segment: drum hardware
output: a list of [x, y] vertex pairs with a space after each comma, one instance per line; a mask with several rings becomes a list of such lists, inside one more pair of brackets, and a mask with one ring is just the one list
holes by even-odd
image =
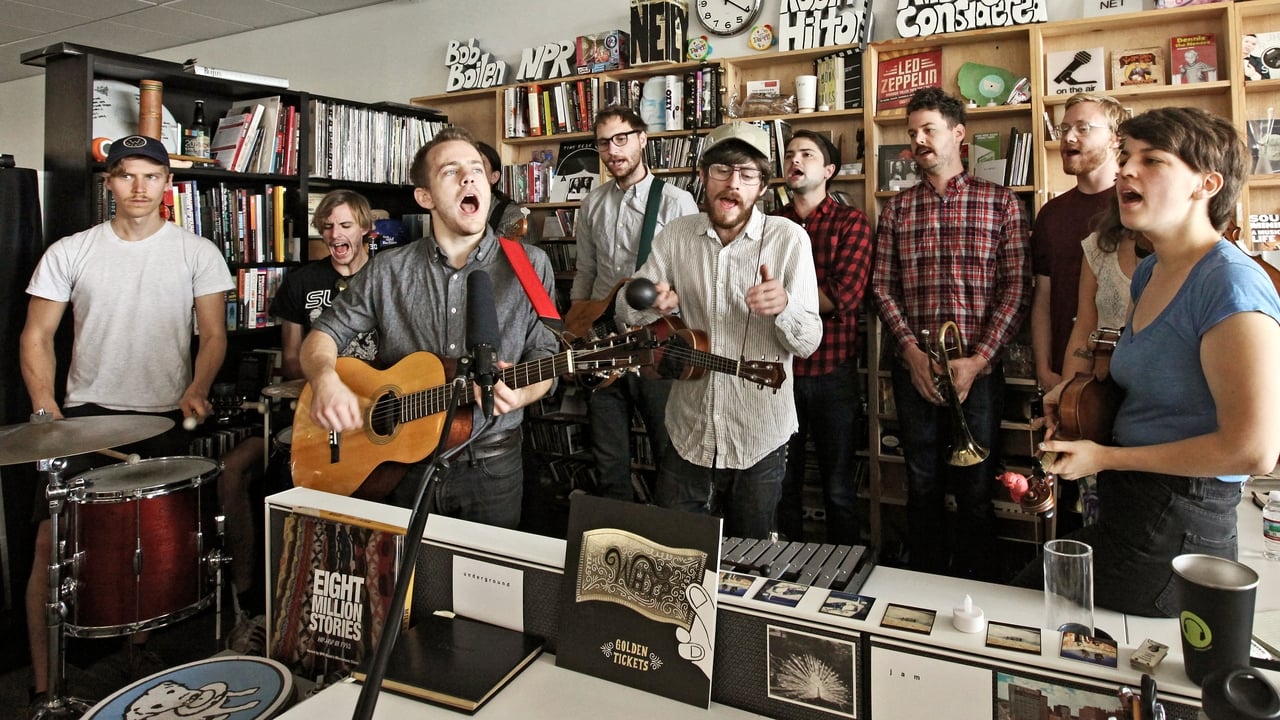
[[224, 568], [231, 563], [232, 556], [221, 549], [225, 546], [225, 532], [226, 516], [220, 512], [214, 518], [216, 532], [219, 539], [219, 547], [213, 549], [206, 556], [206, 561], [207, 570], [214, 579], [215, 585], [215, 641], [222, 641], [223, 617], [222, 609], [223, 599]]
[[952, 415], [952, 435], [951, 450], [947, 461], [950, 465], [964, 467], [977, 465], [988, 457], [989, 451], [974, 440], [966, 421], [961, 402], [955, 387], [949, 363], [953, 353], [957, 359], [964, 356], [964, 345], [958, 326], [954, 321], [947, 321], [939, 328], [937, 340], [932, 342], [927, 329], [921, 331], [922, 345], [931, 360], [931, 368], [934, 385], [940, 397], [947, 403]]

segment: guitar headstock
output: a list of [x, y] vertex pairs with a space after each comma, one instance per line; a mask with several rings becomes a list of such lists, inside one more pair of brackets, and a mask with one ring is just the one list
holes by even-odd
[[658, 343], [651, 330], [640, 328], [623, 333], [616, 333], [603, 337], [580, 340], [581, 346], [571, 351], [572, 363], [570, 374], [580, 379], [588, 388], [603, 387], [627, 372], [638, 371], [640, 367], [656, 362], [655, 351]]
[[786, 372], [781, 362], [757, 361], [741, 360], [737, 375], [756, 384], [778, 390], [786, 379]]

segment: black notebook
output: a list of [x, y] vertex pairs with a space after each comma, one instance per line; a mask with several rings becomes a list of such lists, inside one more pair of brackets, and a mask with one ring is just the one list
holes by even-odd
[[[539, 655], [543, 647], [543, 640], [517, 631], [464, 618], [427, 615], [407, 631], [402, 632], [391, 655], [382, 685], [384, 689], [426, 701], [473, 713]], [[367, 662], [352, 675], [362, 683], [367, 675]]]

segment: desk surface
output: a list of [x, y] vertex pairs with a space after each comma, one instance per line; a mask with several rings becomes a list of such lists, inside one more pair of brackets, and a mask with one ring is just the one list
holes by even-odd
[[[571, 720], [577, 718], [594, 720], [604, 717], [650, 717], [665, 720], [705, 720], [709, 718], [733, 720], [764, 717], [715, 703], [707, 710], [555, 666], [555, 657], [544, 654], [480, 709], [475, 716], [481, 718], [520, 718], [524, 720]], [[341, 682], [328, 687], [279, 716], [280, 720], [318, 720], [351, 718], [362, 686], [353, 682]], [[405, 718], [437, 718], [455, 720], [462, 716], [459, 712], [383, 691], [380, 696], [374, 715], [374, 719], [387, 720]]]

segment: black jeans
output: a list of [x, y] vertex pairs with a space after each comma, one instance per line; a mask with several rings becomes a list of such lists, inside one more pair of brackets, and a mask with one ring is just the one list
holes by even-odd
[[[1108, 471], [1098, 475], [1100, 513], [1098, 522], [1065, 536], [1089, 544], [1094, 550], [1094, 588], [1096, 605], [1120, 612], [1145, 616], [1172, 617], [1177, 614], [1173, 592], [1172, 558], [1185, 553], [1201, 553], [1235, 560], [1237, 555], [1237, 508], [1241, 492], [1241, 484], [1210, 477], [1186, 477], [1139, 472]], [[1039, 557], [1013, 581], [1019, 586], [1043, 588], [1043, 565]]]

